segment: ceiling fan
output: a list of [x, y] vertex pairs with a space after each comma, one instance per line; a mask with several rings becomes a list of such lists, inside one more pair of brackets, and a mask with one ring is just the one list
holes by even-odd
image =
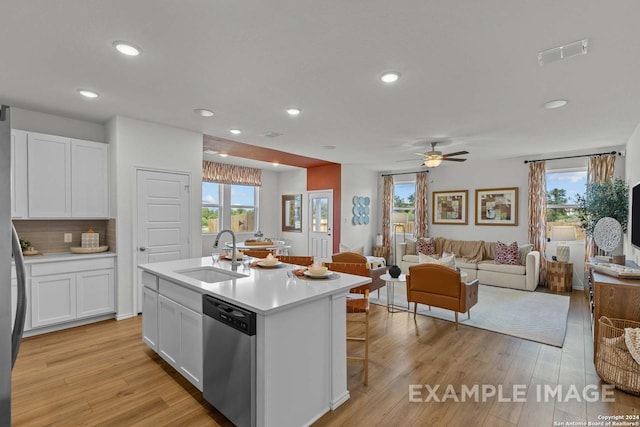
[[436, 167], [440, 165], [442, 161], [452, 161], [463, 162], [468, 159], [462, 158], [453, 158], [456, 156], [468, 154], [468, 151], [461, 151], [452, 153], [444, 154], [440, 151], [436, 150], [436, 146], [439, 142], [431, 142], [432, 150], [425, 153], [415, 153], [416, 155], [423, 156], [424, 160], [423, 166], [430, 167]]

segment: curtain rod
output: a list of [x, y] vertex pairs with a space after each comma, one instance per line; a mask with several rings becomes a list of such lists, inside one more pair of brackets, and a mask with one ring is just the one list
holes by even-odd
[[525, 160], [524, 162], [525, 164], [529, 163], [533, 163], [551, 160], [568, 159], [574, 158], [589, 157], [604, 155], [620, 155], [621, 153], [614, 151], [610, 152], [579, 155], [570, 156], [551, 158], [535, 160]]
[[430, 170], [425, 170], [423, 171], [414, 171], [397, 173], [385, 174], [381, 174], [382, 177], [387, 176], [391, 176], [407, 174], [416, 173], [420, 173], [424, 172], [428, 173], [429, 171]]

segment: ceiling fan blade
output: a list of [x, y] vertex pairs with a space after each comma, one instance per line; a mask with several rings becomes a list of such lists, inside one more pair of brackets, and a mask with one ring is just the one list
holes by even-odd
[[458, 151], [460, 152], [449, 153], [444, 155], [444, 157], [458, 156], [459, 155], [469, 154], [468, 151]]
[[412, 153], [415, 155], [423, 157], [426, 157], [427, 154], [425, 153]]
[[468, 159], [462, 158], [449, 158], [445, 157], [441, 160], [448, 161], [464, 162]]

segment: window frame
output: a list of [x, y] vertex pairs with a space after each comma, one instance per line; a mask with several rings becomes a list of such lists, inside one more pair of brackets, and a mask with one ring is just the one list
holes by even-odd
[[[546, 193], [548, 193], [550, 189], [547, 184], [549, 174], [556, 174], [578, 172], [587, 172], [588, 170], [587, 164], [583, 166], [579, 166], [559, 168], [547, 169], [545, 172], [545, 179]], [[549, 218], [549, 213], [551, 209], [563, 209], [568, 210], [570, 209], [575, 210], [578, 206], [574, 201], [573, 203], [559, 204], [546, 204], [547, 217], [546, 218], [547, 223], [550, 223]], [[583, 240], [584, 231], [580, 225], [579, 221], [574, 222], [569, 222], [565, 225], [574, 225], [576, 229], [576, 240]]]
[[[404, 233], [412, 234], [415, 223], [415, 212], [416, 190], [417, 182], [415, 178], [413, 179], [406, 179], [394, 181], [393, 186], [394, 184], [393, 200], [391, 212], [391, 218], [393, 218], [393, 213], [398, 212], [406, 212], [408, 217], [407, 216], [407, 221], [404, 225]], [[404, 184], [413, 184], [413, 190], [414, 199], [412, 207], [398, 207], [395, 205], [396, 197], [396, 185], [401, 185]], [[391, 224], [393, 231], [395, 227], [394, 224]]]
[[[256, 186], [241, 184], [234, 184], [212, 183], [213, 184], [218, 184], [220, 204], [210, 204], [202, 203], [202, 208], [217, 207], [219, 210], [219, 223], [218, 225], [220, 230], [227, 229], [231, 229], [231, 211], [234, 209], [238, 209], [242, 208], [247, 209], [253, 209], [255, 221], [254, 230], [250, 231], [241, 231], [235, 233], [246, 234], [252, 234], [256, 232], [260, 229], [260, 224], [259, 195], [260, 187]], [[253, 205], [231, 205], [231, 190], [234, 185], [238, 185], [246, 187], [252, 187], [254, 191]], [[216, 233], [204, 232], [203, 230], [202, 235], [213, 235]], [[202, 181], [201, 187], [202, 186], [208, 181]]]

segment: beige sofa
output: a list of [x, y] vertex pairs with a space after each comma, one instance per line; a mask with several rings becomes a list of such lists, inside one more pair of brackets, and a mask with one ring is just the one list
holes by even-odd
[[[540, 252], [531, 250], [531, 245], [520, 245], [520, 258], [522, 265], [514, 265], [498, 264], [494, 259], [496, 242], [453, 240], [439, 237], [435, 239], [436, 258], [440, 257], [444, 252], [455, 254], [456, 258], [456, 266], [467, 273], [467, 280], [477, 279], [482, 284], [532, 291], [536, 289], [539, 280]], [[408, 273], [409, 266], [418, 264], [419, 260], [414, 239], [408, 239], [403, 243], [399, 243], [396, 248], [396, 256], [403, 273]]]

